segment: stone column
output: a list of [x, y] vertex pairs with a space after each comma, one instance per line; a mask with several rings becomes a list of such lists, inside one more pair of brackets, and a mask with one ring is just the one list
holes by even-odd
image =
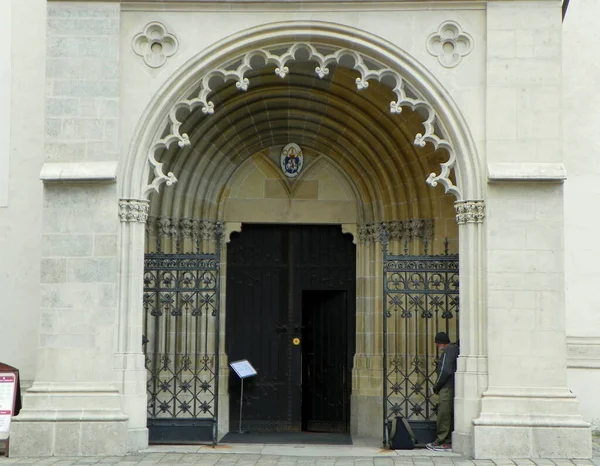
[[142, 351], [143, 311], [143, 284], [145, 225], [148, 216], [149, 202], [145, 200], [123, 199], [119, 201], [119, 215], [121, 223], [120, 234], [119, 295], [117, 314], [115, 366], [117, 373], [117, 384], [120, 390], [123, 410], [128, 416], [129, 443], [128, 447], [131, 452], [148, 447], [147, 412], [147, 401], [145, 357]]
[[357, 253], [356, 313], [357, 317], [356, 328], [357, 337], [353, 373], [351, 404], [351, 431], [353, 435], [365, 437], [382, 438], [383, 432], [382, 361], [382, 292], [381, 288], [382, 262], [381, 243], [376, 241], [359, 226]]
[[483, 223], [485, 215], [485, 205], [483, 200], [455, 202], [456, 218], [459, 228], [460, 318], [459, 324], [460, 334], [460, 353], [456, 375], [454, 411], [455, 415], [455, 429], [453, 435], [453, 451], [468, 457], [473, 455], [473, 420], [479, 416], [482, 394], [487, 386], [487, 366], [485, 328], [485, 297], [483, 260], [484, 248], [484, 236]]

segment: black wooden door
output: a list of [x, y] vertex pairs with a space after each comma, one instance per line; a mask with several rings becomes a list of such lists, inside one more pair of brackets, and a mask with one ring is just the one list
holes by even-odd
[[349, 410], [351, 371], [349, 371], [349, 361], [345, 357], [348, 353], [347, 291], [312, 290], [303, 292], [303, 336], [302, 353], [303, 377], [302, 418], [303, 430], [319, 432], [346, 432], [349, 424]]
[[[336, 290], [346, 293], [346, 316], [348, 335], [346, 348], [339, 347], [332, 359], [332, 364], [344, 366], [350, 371], [354, 345], [355, 298], [355, 249], [350, 235], [343, 235], [339, 226], [261, 225], [243, 225], [242, 233], [233, 235], [227, 252], [226, 317], [226, 349], [229, 360], [247, 359], [257, 368], [258, 376], [244, 380], [243, 420], [242, 429], [255, 432], [266, 431], [274, 432], [297, 431], [311, 426], [303, 425], [303, 329], [306, 323], [302, 316], [304, 290]], [[230, 404], [230, 428], [237, 431], [239, 419], [240, 380], [230, 372], [229, 384]], [[349, 411], [349, 401], [340, 401], [346, 406], [338, 412]], [[350, 399], [341, 392], [337, 395], [341, 400]], [[326, 336], [331, 329], [323, 328], [321, 332]], [[326, 398], [332, 401], [333, 393]], [[329, 413], [327, 420], [335, 416]]]

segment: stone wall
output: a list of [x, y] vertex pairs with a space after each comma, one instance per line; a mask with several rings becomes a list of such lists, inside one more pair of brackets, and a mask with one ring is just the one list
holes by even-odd
[[39, 322], [40, 284], [40, 243], [42, 191], [39, 175], [43, 159], [44, 117], [44, 72], [46, 0], [32, 0], [27, 2], [9, 0], [1, 2], [0, 19], [5, 38], [2, 49], [0, 63], [0, 172], [0, 293], [2, 297], [1, 320], [4, 331], [0, 343], [0, 361], [20, 368], [21, 383], [26, 387], [31, 384], [35, 373], [37, 337]]
[[44, 181], [41, 262], [42, 299], [40, 336], [38, 346], [38, 366], [33, 386], [24, 397], [24, 408], [14, 422], [11, 434], [11, 454], [15, 456], [124, 454], [127, 450], [127, 419], [122, 411], [114, 367], [114, 346], [117, 277], [118, 199], [114, 182], [118, 155], [118, 134], [119, 4], [82, 4], [54, 2], [47, 5], [47, 76], [46, 87], [45, 164], [42, 171]]
[[598, 239], [598, 222], [592, 208], [600, 202], [600, 192], [596, 186], [600, 171], [597, 161], [600, 154], [600, 140], [597, 135], [597, 129], [600, 125], [600, 94], [594, 90], [600, 70], [600, 63], [597, 59], [597, 43], [600, 38], [600, 32], [594, 19], [600, 14], [600, 3], [594, 0], [581, 0], [570, 4], [563, 26], [563, 89], [562, 96], [563, 124], [563, 149], [568, 178], [565, 187], [565, 232], [566, 314], [569, 388], [580, 398], [582, 413], [596, 431], [600, 431], [600, 405], [595, 388], [600, 384], [600, 315], [596, 293], [598, 278], [596, 259], [600, 254], [600, 243]]
[[577, 457], [591, 455], [591, 438], [588, 425], [581, 416], [576, 398], [567, 388], [564, 303], [564, 229], [563, 196], [564, 167], [562, 161], [560, 96], [561, 92], [561, 10], [558, 2], [521, 2], [500, 1], [488, 3], [487, 122], [488, 191], [486, 220], [487, 226], [487, 342], [489, 385], [483, 394], [481, 414], [474, 422], [475, 457], [517, 456], [522, 457]]

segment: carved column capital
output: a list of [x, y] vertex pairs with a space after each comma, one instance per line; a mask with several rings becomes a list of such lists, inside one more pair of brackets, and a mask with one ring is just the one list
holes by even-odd
[[410, 219], [408, 220], [394, 221], [366, 224], [360, 224], [357, 229], [358, 233], [358, 238], [360, 243], [373, 242], [381, 242], [384, 236], [390, 239], [396, 239], [413, 240], [418, 238], [423, 239], [430, 239], [433, 235], [433, 220], [429, 219]]
[[132, 222], [145, 223], [148, 217], [149, 207], [149, 201], [133, 199], [121, 199], [119, 202], [119, 215], [121, 222]]
[[483, 200], [469, 200], [465, 201], [461, 201], [455, 202], [456, 220], [459, 225], [471, 223], [483, 223], [485, 216], [485, 204]]

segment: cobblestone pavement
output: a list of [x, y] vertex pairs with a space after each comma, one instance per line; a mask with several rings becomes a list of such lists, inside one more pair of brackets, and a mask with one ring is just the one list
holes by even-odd
[[[506, 459], [498, 460], [469, 460], [450, 453], [434, 453], [423, 450], [416, 450], [409, 452], [396, 452], [373, 448], [354, 449], [346, 447], [330, 447], [324, 451], [323, 447], [273, 446], [237, 446], [233, 448], [225, 446], [215, 448], [181, 447], [167, 448], [155, 447], [142, 452], [121, 457], [45, 458], [0, 458], [0, 466], [11, 464], [27, 464], [61, 466], [82, 465], [158, 466], [177, 465], [216, 465], [249, 466], [253, 465], [358, 466], [492, 466], [600, 466], [600, 437], [594, 437], [593, 460]], [[280, 454], [268, 454], [271, 449]], [[248, 453], [254, 450], [260, 453]]]

